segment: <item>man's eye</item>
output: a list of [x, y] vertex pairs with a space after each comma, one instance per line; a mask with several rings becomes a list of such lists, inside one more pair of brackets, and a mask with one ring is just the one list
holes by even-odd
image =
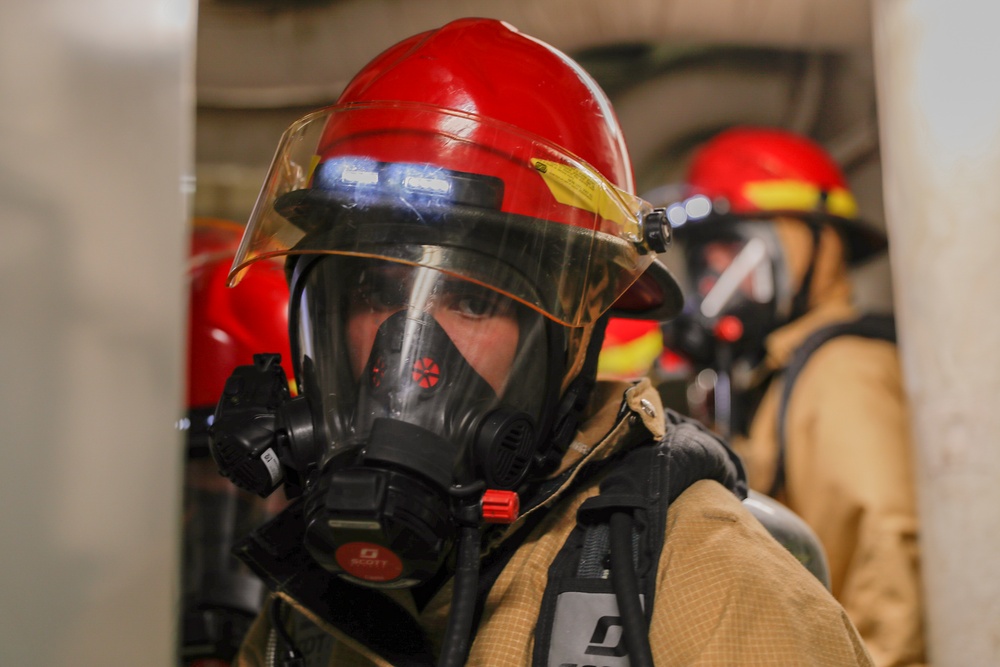
[[376, 281], [365, 281], [354, 289], [353, 299], [358, 303], [362, 303], [375, 310], [392, 310], [404, 307], [406, 302], [406, 295], [401, 285], [387, 280], [378, 280]]
[[408, 300], [408, 294], [401, 284], [396, 284], [386, 283], [372, 295], [374, 306], [386, 309], [398, 309], [406, 307]]
[[467, 288], [453, 296], [450, 307], [464, 317], [473, 318], [482, 318], [503, 316], [509, 314], [512, 306], [510, 300], [488, 289]]
[[497, 303], [497, 299], [483, 296], [462, 296], [457, 301], [458, 310], [464, 315], [470, 317], [485, 317], [493, 314], [496, 309]]

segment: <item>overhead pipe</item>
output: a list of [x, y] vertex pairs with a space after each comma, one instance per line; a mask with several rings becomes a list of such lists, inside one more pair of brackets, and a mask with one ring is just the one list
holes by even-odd
[[821, 87], [812, 83], [802, 85], [799, 63], [763, 65], [755, 59], [714, 58], [709, 52], [706, 57], [668, 69], [615, 95], [612, 101], [626, 138], [641, 190], [657, 186], [672, 175], [663, 173], [665, 168], [683, 166], [678, 151], [688, 148], [692, 137], [705, 137], [728, 126], [739, 124], [786, 126], [790, 121], [809, 124], [805, 116], [818, 110]]
[[396, 0], [342, 0], [324, 3], [286, 4], [280, 9], [254, 2], [202, 2], [199, 17], [197, 78], [199, 105], [226, 108], [269, 108], [318, 105], [336, 98], [352, 75], [384, 48], [418, 31], [430, 29], [462, 16], [497, 17], [567, 52], [608, 44], [658, 42], [672, 39], [691, 42], [791, 48], [817, 52], [848, 51], [866, 47], [871, 37], [869, 0], [694, 0], [686, 2], [664, 2], [660, 0], [623, 0], [612, 4], [603, 0], [509, 0], [501, 4], [490, 0], [427, 0], [403, 3]]

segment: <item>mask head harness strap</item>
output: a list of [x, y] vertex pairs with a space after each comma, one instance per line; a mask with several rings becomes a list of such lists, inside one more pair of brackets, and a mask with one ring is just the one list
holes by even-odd
[[[580, 372], [570, 383], [559, 403], [552, 429], [547, 441], [547, 445], [538, 454], [538, 466], [541, 471], [548, 472], [557, 467], [576, 433], [579, 424], [588, 405], [596, 380], [599, 357], [610, 315], [606, 312], [594, 325]], [[565, 333], [561, 326], [552, 327], [559, 329], [565, 339]]]

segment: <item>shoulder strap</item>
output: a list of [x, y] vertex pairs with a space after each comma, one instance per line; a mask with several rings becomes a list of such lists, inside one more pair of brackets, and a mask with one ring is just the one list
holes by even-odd
[[699, 423], [668, 409], [666, 436], [658, 442], [648, 440], [631, 449], [613, 463], [600, 485], [600, 492], [583, 503], [577, 513], [577, 524], [549, 568], [548, 579], [536, 628], [533, 661], [534, 667], [595, 664], [624, 667], [629, 664], [622, 633], [609, 631], [612, 626], [622, 624], [622, 617], [610, 577], [609, 565], [612, 535], [609, 526], [613, 513], [625, 511], [632, 517], [632, 551], [637, 591], [642, 602], [642, 612], [648, 625], [655, 601], [657, 568], [665, 539], [667, 508], [681, 493], [698, 480], [714, 479], [728, 488], [742, 500], [747, 494], [746, 480], [741, 461], [724, 442]]
[[851, 321], [834, 324], [820, 329], [811, 334], [795, 352], [783, 373], [783, 385], [777, 412], [777, 434], [778, 452], [774, 480], [768, 494], [773, 497], [783, 489], [785, 482], [786, 422], [787, 408], [795, 382], [811, 356], [825, 343], [837, 337], [848, 335], [892, 342], [896, 342], [895, 322], [892, 316], [884, 314], [868, 314]]

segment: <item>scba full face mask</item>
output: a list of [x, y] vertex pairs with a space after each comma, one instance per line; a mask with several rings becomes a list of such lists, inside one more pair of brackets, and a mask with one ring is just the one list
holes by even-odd
[[283, 483], [288, 494], [302, 496], [275, 524], [278, 529], [260, 540], [292, 554], [302, 550], [326, 571], [366, 587], [403, 588], [426, 582], [440, 570], [463, 531], [477, 533], [489, 523], [508, 523], [517, 518], [519, 495], [532, 469], [539, 465], [547, 440], [565, 360], [565, 328], [499, 291], [437, 270], [382, 259], [318, 255], [292, 260], [291, 329], [301, 396], [289, 399], [285, 378], [273, 355], [258, 355], [256, 366], [238, 368], [230, 379], [215, 415], [213, 453], [221, 471], [242, 486], [266, 495]]
[[478, 501], [485, 490], [516, 490], [523, 482], [536, 450], [551, 383], [552, 328], [541, 314], [496, 291], [432, 269], [373, 259], [325, 257], [305, 263], [296, 306], [300, 366], [307, 393], [313, 394], [329, 444], [318, 453], [313, 480], [305, 490], [306, 544], [313, 557], [329, 570], [362, 584], [399, 587], [413, 585], [435, 574], [453, 543], [463, 501]]

